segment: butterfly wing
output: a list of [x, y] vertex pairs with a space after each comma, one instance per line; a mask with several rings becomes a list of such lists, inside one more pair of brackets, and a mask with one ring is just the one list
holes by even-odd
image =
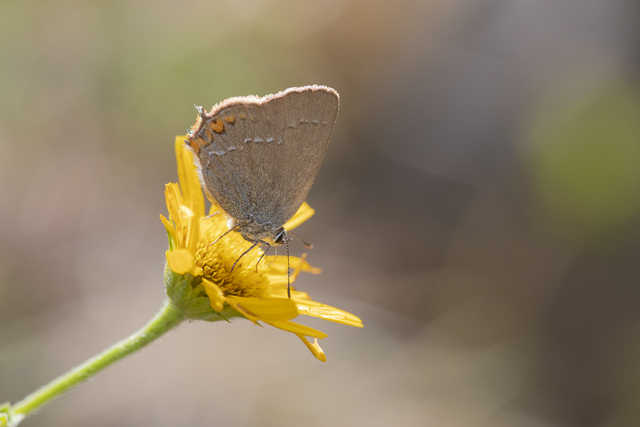
[[230, 98], [215, 106], [209, 113], [201, 115], [193, 129], [187, 144], [196, 155], [203, 186], [208, 197], [214, 199], [228, 214], [237, 219], [245, 219], [279, 228], [294, 215], [306, 198], [319, 170], [336, 122], [339, 104], [339, 97], [336, 91], [327, 87], [314, 85], [287, 89], [274, 95], [261, 98], [255, 96]]

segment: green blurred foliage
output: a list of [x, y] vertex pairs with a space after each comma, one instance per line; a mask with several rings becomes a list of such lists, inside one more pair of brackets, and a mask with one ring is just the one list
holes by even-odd
[[538, 197], [554, 222], [569, 236], [579, 241], [602, 237], [628, 224], [640, 212], [640, 97], [635, 87], [628, 82], [617, 81], [564, 103], [550, 107], [546, 106], [533, 125], [531, 162], [533, 182]]
[[277, 32], [278, 18], [269, 26], [262, 26], [242, 13], [245, 7], [229, 2], [199, 2], [195, 13], [185, 4], [130, 2], [58, 2], [42, 1], [35, 8], [16, 2], [0, 2], [0, 94], [0, 124], [5, 134], [34, 146], [63, 141], [72, 146], [83, 144], [102, 144], [114, 155], [139, 150], [150, 156], [166, 156], [155, 151], [159, 144], [172, 144], [166, 135], [182, 134], [194, 123], [197, 115], [193, 103], [209, 109], [217, 102], [232, 96], [274, 93], [290, 86], [328, 82], [323, 68], [317, 67], [317, 52], [313, 46], [295, 46], [304, 40], [299, 37], [283, 44], [284, 28]]

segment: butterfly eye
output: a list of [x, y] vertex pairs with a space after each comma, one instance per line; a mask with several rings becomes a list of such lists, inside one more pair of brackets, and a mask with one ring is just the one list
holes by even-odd
[[278, 235], [277, 233], [276, 237], [274, 241], [274, 244], [278, 245], [283, 243], [286, 235], [286, 231], [282, 228], [278, 230]]

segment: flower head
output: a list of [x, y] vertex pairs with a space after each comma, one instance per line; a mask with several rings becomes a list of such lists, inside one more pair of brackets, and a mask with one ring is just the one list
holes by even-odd
[[[326, 361], [325, 355], [316, 340], [328, 336], [321, 331], [293, 322], [298, 315], [306, 315], [361, 328], [363, 324], [358, 317], [341, 310], [312, 300], [307, 293], [291, 289], [291, 299], [287, 295], [289, 269], [287, 261], [294, 270], [289, 279], [293, 283], [301, 271], [317, 274], [322, 271], [306, 262], [306, 257], [283, 257], [265, 256], [262, 261], [263, 251], [257, 248], [240, 257], [252, 245], [237, 233], [231, 232], [220, 238], [228, 230], [227, 219], [219, 206], [212, 205], [209, 216], [205, 216], [205, 202], [191, 153], [184, 146], [185, 136], [178, 136], [174, 142], [178, 167], [179, 183], [166, 184], [165, 195], [170, 219], [160, 216], [169, 236], [169, 248], [166, 254], [168, 267], [166, 271], [167, 294], [176, 306], [191, 318], [213, 321], [242, 316], [256, 324], [262, 322], [297, 335], [319, 360]], [[314, 210], [305, 202], [294, 216], [284, 226], [284, 230], [292, 230], [314, 214]], [[316, 338], [312, 344], [306, 337]]]

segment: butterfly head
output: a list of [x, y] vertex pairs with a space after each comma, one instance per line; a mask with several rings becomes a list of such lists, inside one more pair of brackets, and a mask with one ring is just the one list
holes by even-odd
[[275, 227], [269, 224], [260, 223], [253, 220], [237, 220], [235, 223], [236, 229], [242, 236], [246, 240], [250, 242], [255, 242], [266, 243], [272, 246], [278, 246], [284, 244], [286, 240], [286, 231], [281, 227]]

